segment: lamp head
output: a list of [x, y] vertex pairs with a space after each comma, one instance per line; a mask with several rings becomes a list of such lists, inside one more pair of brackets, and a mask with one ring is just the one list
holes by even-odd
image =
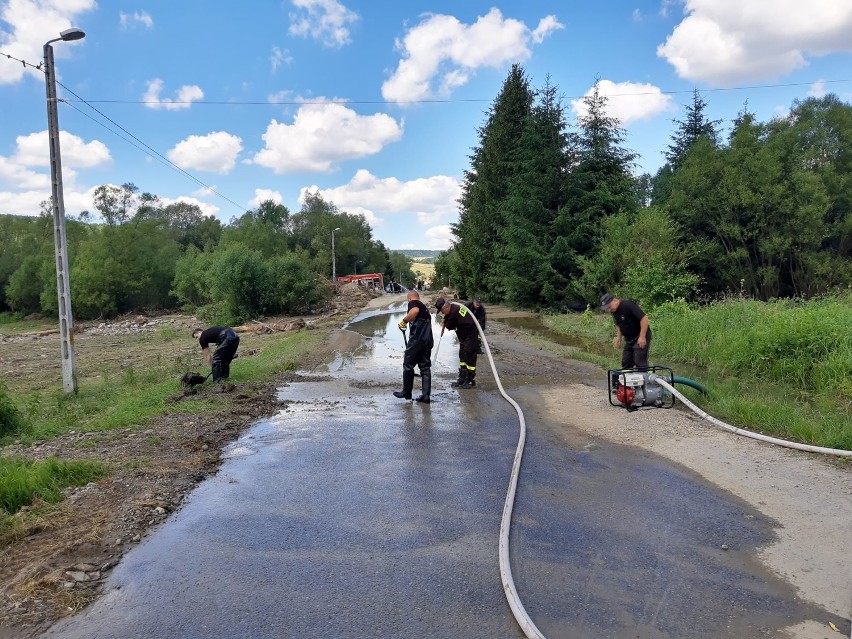
[[341, 230], [339, 226], [338, 228], [333, 229], [335, 232]]
[[72, 27], [60, 33], [61, 40], [66, 41], [71, 41], [83, 39], [85, 37], [85, 33], [81, 29]]

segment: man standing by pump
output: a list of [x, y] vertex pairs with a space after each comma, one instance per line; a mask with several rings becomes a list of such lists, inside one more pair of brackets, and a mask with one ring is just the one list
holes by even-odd
[[410, 326], [409, 335], [403, 361], [403, 390], [392, 392], [395, 397], [406, 399], [411, 399], [415, 374], [414, 370], [415, 366], [419, 366], [421, 378], [421, 395], [414, 400], [428, 405], [431, 401], [431, 352], [434, 342], [431, 326], [431, 316], [427, 307], [421, 302], [419, 293], [415, 290], [409, 290], [407, 295], [408, 305], [408, 310], [405, 316], [398, 325], [403, 332]]
[[621, 299], [608, 293], [600, 296], [601, 310], [612, 313], [616, 328], [616, 334], [613, 344], [615, 348], [620, 348], [624, 339], [621, 364], [621, 369], [645, 369], [649, 367], [648, 356], [652, 335], [647, 314], [634, 302], [627, 299]]
[[451, 386], [461, 389], [475, 388], [477, 354], [479, 349], [478, 332], [475, 321], [472, 316], [472, 312], [465, 305], [448, 303], [444, 298], [437, 298], [436, 307], [439, 312], [443, 313], [444, 317], [442, 330], [455, 330], [459, 341], [459, 376], [457, 381], [452, 383]]

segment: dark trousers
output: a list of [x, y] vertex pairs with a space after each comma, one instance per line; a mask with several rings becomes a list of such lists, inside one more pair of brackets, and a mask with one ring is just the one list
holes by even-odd
[[224, 340], [220, 342], [212, 357], [212, 376], [214, 383], [229, 378], [230, 364], [236, 353], [239, 344], [240, 338], [235, 332], [231, 330], [227, 334]]
[[638, 338], [631, 340], [625, 339], [622, 354], [621, 369], [648, 369], [648, 355], [652, 337], [648, 336], [646, 340], [646, 346], [642, 348], [638, 346]]
[[466, 336], [459, 336], [459, 353], [460, 367], [463, 367], [470, 371], [475, 371], [476, 367], [478, 351], [479, 351], [479, 337], [477, 333]]
[[405, 351], [403, 362], [403, 393], [407, 396], [411, 395], [415, 373], [414, 372], [415, 367], [419, 367], [421, 376], [422, 388], [422, 395], [429, 397], [431, 389], [431, 354], [432, 346], [430, 342], [416, 339], [412, 336]]

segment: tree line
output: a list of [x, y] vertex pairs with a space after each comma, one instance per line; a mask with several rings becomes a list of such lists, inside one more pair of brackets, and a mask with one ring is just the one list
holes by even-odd
[[[74, 316], [81, 319], [107, 318], [131, 311], [183, 309], [210, 321], [232, 323], [266, 315], [305, 313], [324, 303], [333, 294], [331, 237], [334, 229], [336, 274], [375, 272], [412, 286], [415, 280], [409, 258], [386, 247], [373, 236], [363, 216], [342, 212], [318, 194], [308, 194], [299, 212], [292, 214], [285, 206], [269, 200], [225, 224], [204, 215], [198, 205], [182, 202], [164, 204], [156, 195], [140, 192], [132, 182], [121, 186], [103, 185], [95, 189], [93, 201], [100, 220], [88, 212], [67, 221], [69, 276]], [[0, 313], [58, 315], [52, 217], [49, 202], [44, 202], [40, 217], [0, 216]]]
[[760, 299], [818, 296], [852, 283], [852, 108], [832, 95], [793, 102], [789, 114], [762, 124], [744, 106], [725, 137], [718, 121], [707, 119], [707, 104], [696, 90], [682, 120], [676, 120], [664, 166], [655, 174], [633, 175], [637, 155], [625, 146], [625, 133], [618, 120], [607, 115], [607, 99], [596, 86], [583, 100], [584, 108], [575, 128], [569, 127], [555, 85], [534, 89], [521, 66], [514, 65], [486, 116], [464, 180], [454, 245], [436, 260], [436, 281], [458, 288], [463, 296], [479, 295], [520, 308], [583, 308], [609, 290], [653, 306], [673, 299], [708, 300], [734, 292]]

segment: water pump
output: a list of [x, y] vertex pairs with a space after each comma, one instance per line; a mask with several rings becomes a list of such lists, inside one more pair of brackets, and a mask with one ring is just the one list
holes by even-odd
[[609, 395], [609, 401], [611, 405], [626, 408], [629, 412], [642, 408], [670, 408], [674, 406], [675, 399], [671, 392], [651, 379], [651, 375], [655, 374], [670, 384], [674, 385], [674, 375], [672, 369], [662, 366], [651, 366], [644, 369], [612, 369], [608, 371]]

